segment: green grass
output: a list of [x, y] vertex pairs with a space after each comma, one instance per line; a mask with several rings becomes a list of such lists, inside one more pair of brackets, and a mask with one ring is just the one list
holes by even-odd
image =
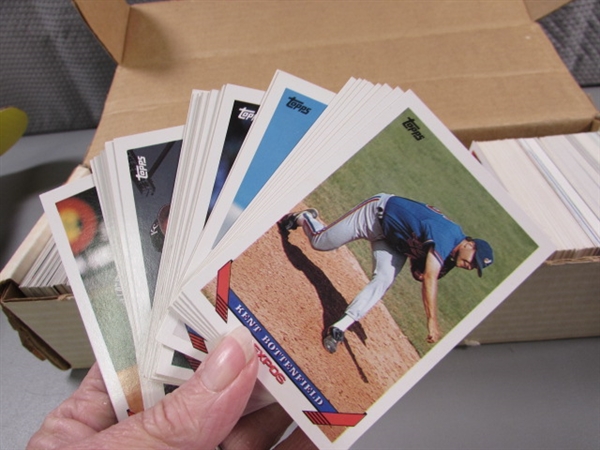
[[[381, 192], [386, 192], [414, 199], [437, 207], [448, 217], [461, 225], [465, 234], [485, 239], [493, 246], [496, 260], [481, 279], [473, 272], [455, 269], [440, 281], [438, 299], [440, 325], [444, 333], [450, 331], [527, 257], [536, 249], [536, 245], [494, 199], [430, 131], [420, 123], [425, 139], [417, 141], [401, 126], [407, 116], [417, 117], [412, 111], [407, 110], [307, 198], [307, 203], [319, 209], [324, 222], [332, 221], [366, 198]], [[426, 342], [427, 330], [421, 295], [421, 284], [413, 280], [407, 265], [384, 298], [385, 306], [422, 356], [431, 346]], [[370, 246], [366, 241], [360, 241], [348, 245], [367, 274], [371, 276], [372, 266]]]
[[117, 372], [136, 365], [135, 348], [129, 320], [125, 305], [122, 299], [119, 299], [115, 291], [115, 282], [117, 275], [115, 264], [111, 264], [101, 269], [89, 272], [88, 276], [83, 277], [92, 308], [112, 362]]
[[[123, 299], [119, 297], [117, 290], [118, 275], [116, 267], [111, 252], [111, 262], [102, 267], [81, 269], [81, 277], [101, 333], [111, 360], [117, 372], [136, 365], [135, 347], [129, 319]], [[105, 232], [98, 231], [94, 240], [84, 251], [85, 260], [95, 260], [98, 254], [106, 252], [108, 244]], [[77, 195], [95, 209], [97, 217], [101, 217], [98, 195], [95, 189], [90, 189]], [[99, 228], [105, 227], [103, 222], [99, 222]]]

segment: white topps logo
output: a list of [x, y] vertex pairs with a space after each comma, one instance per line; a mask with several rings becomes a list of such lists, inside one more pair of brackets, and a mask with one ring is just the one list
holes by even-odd
[[250, 120], [252, 121], [256, 113], [256, 111], [244, 107], [239, 109], [240, 113], [239, 112], [238, 118], [242, 120]]
[[136, 169], [136, 173], [135, 178], [139, 181], [143, 179], [148, 179], [148, 173], [146, 159], [144, 156], [138, 156], [137, 161]]

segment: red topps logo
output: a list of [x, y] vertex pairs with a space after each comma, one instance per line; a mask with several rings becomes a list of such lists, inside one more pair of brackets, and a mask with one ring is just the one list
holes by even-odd
[[283, 384], [286, 379], [284, 374], [280, 372], [278, 368], [269, 357], [257, 344], [254, 344], [255, 350], [257, 353], [258, 358], [261, 363], [268, 367], [270, 374], [276, 379], [279, 384]]

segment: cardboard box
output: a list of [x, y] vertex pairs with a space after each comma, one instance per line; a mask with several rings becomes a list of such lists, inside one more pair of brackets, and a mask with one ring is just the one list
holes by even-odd
[[[83, 18], [118, 65], [99, 125], [83, 165], [102, 150], [105, 142], [116, 137], [184, 124], [192, 89], [220, 88], [225, 82], [265, 89], [276, 69], [282, 69], [336, 92], [352, 76], [413, 90], [468, 147], [471, 141], [581, 132], [596, 127], [597, 110], [576, 83], [535, 20], [567, 1], [484, 0], [465, 2], [354, 2], [334, 1], [312, 2], [226, 2], [184, 1], [149, 3], [130, 6], [124, 1], [73, 0]], [[530, 298], [526, 288], [520, 298], [507, 300], [506, 307], [528, 324], [549, 322], [544, 332], [531, 334], [517, 322], [503, 318], [501, 325], [492, 326], [496, 313], [484, 323], [488, 330], [479, 341], [545, 339], [598, 334], [598, 326], [589, 331], [575, 326], [570, 336], [555, 331], [566, 328], [560, 313], [544, 319], [545, 294], [526, 315], [521, 310], [521, 298]], [[32, 307], [23, 312], [20, 303], [58, 302], [54, 299], [33, 300], [18, 297], [19, 275], [39, 249], [35, 239], [29, 239], [15, 255], [15, 263], [3, 273], [2, 306], [28, 329], [40, 338], [38, 350], [43, 353], [52, 339], [45, 329], [33, 324]], [[52, 348], [73, 367], [82, 366], [84, 359], [65, 355], [64, 345], [53, 340]], [[597, 286], [579, 285], [586, 293]], [[575, 304], [580, 300], [571, 296], [570, 303]]]

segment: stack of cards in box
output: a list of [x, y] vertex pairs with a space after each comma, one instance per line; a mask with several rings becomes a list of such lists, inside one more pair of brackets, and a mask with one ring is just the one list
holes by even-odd
[[[550, 243], [460, 142], [412, 92], [351, 78], [337, 94], [279, 70], [265, 92], [227, 84], [219, 90], [192, 92], [186, 123], [179, 127], [113, 139], [91, 163], [92, 174], [41, 196], [43, 204], [97, 359], [119, 419], [153, 405], [191, 376], [223, 335], [241, 325], [253, 334], [260, 363], [259, 378], [262, 386], [278, 401], [319, 448], [347, 448], [485, 317], [554, 250]], [[382, 237], [356, 235], [357, 242], [327, 251], [317, 251], [309, 245], [306, 227], [282, 227], [280, 220], [289, 213], [305, 209], [317, 209], [319, 224], [333, 223], [363, 201], [385, 192], [438, 207], [469, 235], [484, 236], [494, 248], [495, 260], [483, 278], [459, 270], [440, 281], [440, 321], [443, 337], [436, 343], [428, 343], [421, 284], [403, 270], [382, 300], [350, 328], [336, 353], [329, 353], [321, 343], [328, 329], [372, 278], [372, 259]], [[251, 410], [259, 407], [264, 396], [257, 396]]]
[[600, 258], [600, 133], [596, 131], [577, 134], [477, 142], [471, 144], [471, 150], [487, 169], [496, 176], [513, 198], [528, 214], [556, 246], [556, 251], [548, 260], [554, 263], [591, 260]]

